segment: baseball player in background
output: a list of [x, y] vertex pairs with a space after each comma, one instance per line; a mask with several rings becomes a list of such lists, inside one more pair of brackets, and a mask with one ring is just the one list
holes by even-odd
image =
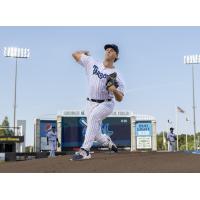
[[115, 105], [115, 100], [120, 102], [123, 98], [124, 94], [124, 83], [121, 78], [120, 73], [115, 69], [114, 62], [118, 61], [119, 50], [117, 45], [113, 44], [108, 44], [104, 46], [105, 51], [105, 55], [104, 60], [102, 63], [95, 60], [90, 56], [88, 51], [77, 51], [72, 54], [73, 58], [81, 65], [84, 67], [88, 81], [89, 87], [86, 109], [87, 127], [84, 141], [81, 147], [79, 152], [77, 152], [73, 155], [72, 160], [82, 160], [91, 158], [90, 149], [95, 141], [99, 142], [103, 146], [108, 146], [111, 151], [117, 152], [118, 150], [116, 145], [112, 141], [110, 137], [105, 134], [101, 134], [101, 126], [102, 120], [112, 113]]
[[167, 139], [169, 143], [169, 151], [171, 152], [175, 152], [176, 146], [176, 142], [177, 138], [173, 131], [174, 131], [174, 127], [173, 129], [171, 126], [170, 131], [167, 135]]
[[51, 146], [50, 147], [50, 153], [49, 157], [55, 157], [55, 153], [57, 148], [57, 141], [58, 143], [57, 133], [55, 127], [53, 127], [50, 125], [48, 125], [47, 132], [47, 145]]

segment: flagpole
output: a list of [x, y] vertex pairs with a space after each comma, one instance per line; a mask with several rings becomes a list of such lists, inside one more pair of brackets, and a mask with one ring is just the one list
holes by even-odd
[[[171, 120], [168, 120], [167, 127], [167, 132], [166, 130], [167, 134], [168, 134], [170, 127], [169, 125], [170, 121]], [[169, 153], [169, 141], [167, 139], [167, 150]]]
[[179, 151], [179, 147], [178, 136], [178, 116], [177, 107], [175, 108], [176, 120], [176, 128], [177, 142], [177, 151]]
[[188, 120], [188, 117], [186, 116], [187, 129], [186, 130], [186, 151], [188, 151], [188, 122], [187, 124]]
[[[170, 152], [169, 151], [169, 142], [170, 141], [166, 140], [166, 151]], [[170, 120], [167, 121], [166, 132], [167, 133], [166, 138], [168, 136], [169, 126], [169, 122], [168, 121]]]
[[187, 152], [188, 150], [188, 137], [187, 136], [188, 136], [186, 132], [186, 150]]

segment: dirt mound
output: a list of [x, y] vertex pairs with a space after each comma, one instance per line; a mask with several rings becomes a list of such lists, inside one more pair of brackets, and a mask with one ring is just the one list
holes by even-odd
[[37, 172], [38, 173], [82, 173], [86, 172], [91, 173], [98, 172], [111, 173], [115, 172], [120, 173], [134, 172], [138, 173], [145, 172], [152, 172], [156, 173], [163, 172], [200, 172], [200, 155], [188, 154], [181, 152], [177, 153], [157, 152], [127, 152], [123, 151], [116, 154], [107, 152], [96, 152], [91, 156], [94, 157], [90, 160], [78, 161], [70, 161], [71, 155], [59, 156], [52, 158], [47, 158], [31, 160], [24, 161], [8, 162], [0, 163], [0, 173], [7, 172], [24, 173], [28, 172], [33, 173]]

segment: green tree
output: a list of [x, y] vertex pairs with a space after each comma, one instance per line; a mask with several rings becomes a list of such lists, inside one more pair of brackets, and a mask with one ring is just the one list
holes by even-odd
[[[158, 152], [160, 150], [167, 150], [167, 140], [164, 147], [163, 143], [164, 145], [163, 138], [163, 132], [160, 132], [157, 136], [157, 148]], [[182, 135], [178, 135], [179, 145], [179, 150], [181, 151], [185, 151], [186, 149], [186, 134], [180, 134]], [[188, 134], [187, 138], [188, 142], [188, 150], [194, 150], [194, 136], [189, 134]], [[199, 141], [200, 143], [200, 133], [198, 133], [197, 132], [196, 137], [197, 145]], [[167, 133], [165, 132], [164, 132], [164, 137], [165, 141], [167, 137]]]
[[25, 152], [29, 152], [27, 153], [33, 152], [33, 146], [26, 146], [25, 148]]
[[[157, 134], [157, 150], [166, 150], [167, 149], [167, 145], [166, 142], [167, 144], [166, 137], [167, 139], [167, 134], [168, 133], [164, 132], [164, 138], [163, 137], [163, 132], [159, 132], [161, 133]], [[164, 143], [163, 138], [165, 141]]]
[[1, 130], [0, 128], [0, 136], [13, 136], [14, 134], [15, 133], [11, 130], [10, 130], [9, 126], [10, 128], [8, 117], [6, 116], [3, 121], [1, 125], [0, 126]]

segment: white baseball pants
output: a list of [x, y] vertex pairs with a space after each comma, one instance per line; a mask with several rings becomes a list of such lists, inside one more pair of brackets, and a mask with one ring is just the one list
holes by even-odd
[[108, 138], [110, 137], [108, 135], [102, 134], [101, 129], [102, 120], [104, 119], [113, 112], [114, 106], [114, 101], [107, 101], [102, 103], [98, 103], [89, 101], [87, 101], [86, 111], [87, 121], [87, 127], [84, 141], [81, 148], [83, 148], [89, 151], [92, 146], [94, 141], [96, 141], [100, 143], [104, 146], [107, 146], [109, 142]]

